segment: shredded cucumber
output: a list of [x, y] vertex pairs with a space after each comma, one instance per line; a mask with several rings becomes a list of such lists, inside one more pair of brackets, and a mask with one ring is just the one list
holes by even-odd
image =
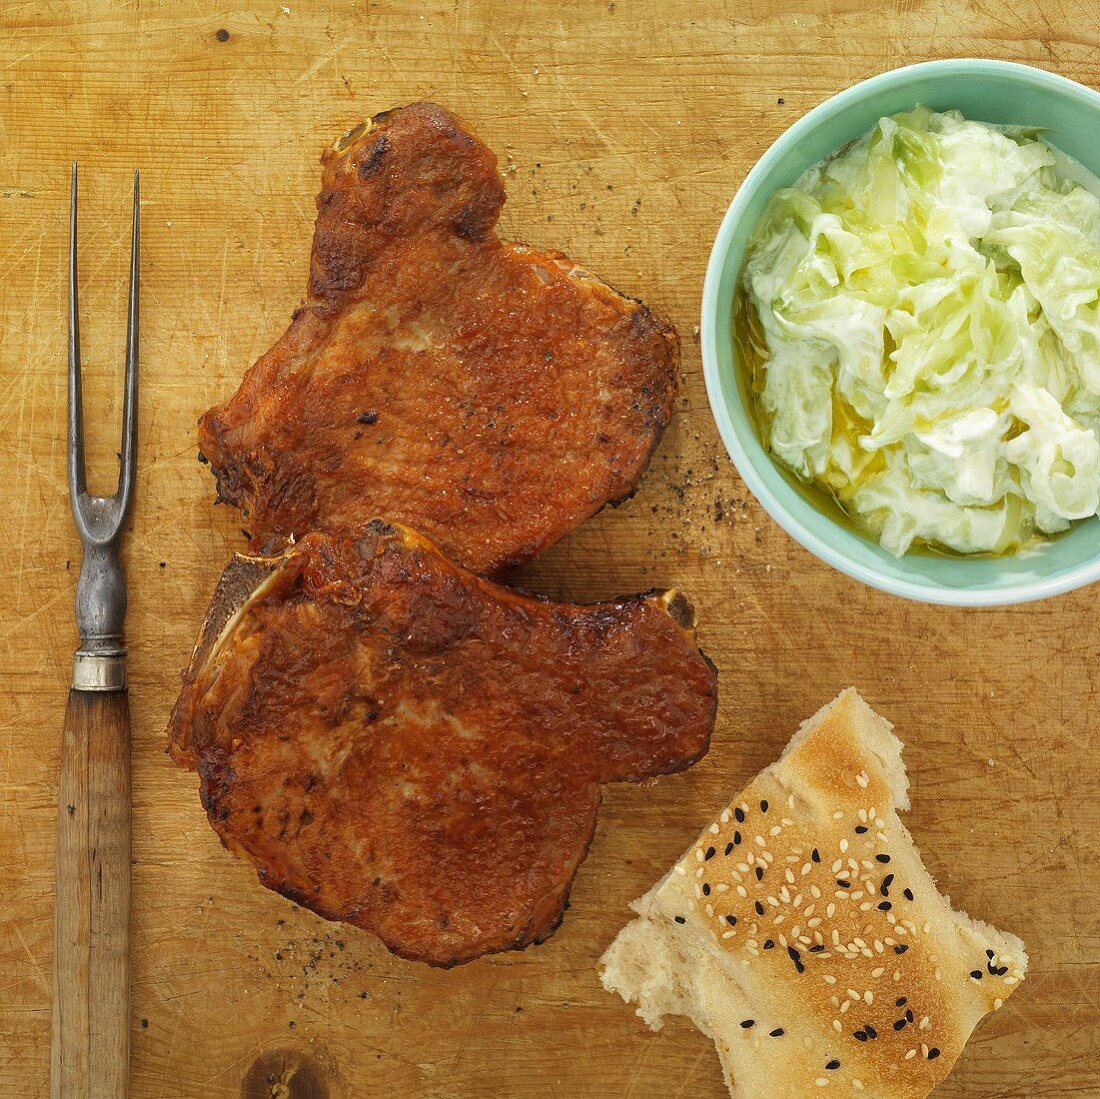
[[898, 557], [915, 544], [930, 544], [962, 553], [1012, 551], [1037, 537], [1054, 534], [1100, 510], [1100, 199], [1063, 170], [1067, 162], [1032, 130], [988, 125], [920, 107], [886, 119], [772, 197], [751, 242], [742, 282], [763, 338], [758, 407], [769, 448], [796, 475], [836, 497], [854, 521]]

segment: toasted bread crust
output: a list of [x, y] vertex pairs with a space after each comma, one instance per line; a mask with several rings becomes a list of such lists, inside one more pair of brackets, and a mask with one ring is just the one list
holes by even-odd
[[262, 883], [324, 916], [372, 930], [397, 954], [444, 967], [546, 939], [559, 924], [573, 877], [592, 839], [602, 782], [638, 781], [685, 769], [706, 752], [716, 709], [715, 673], [694, 642], [690, 607], [676, 593], [655, 593], [587, 607], [552, 603], [500, 587], [448, 562], [426, 538], [397, 525], [376, 522], [344, 539], [313, 533], [275, 559], [241, 559], [228, 567], [197, 644], [169, 730], [169, 751], [179, 764], [197, 769], [209, 820], [227, 847], [253, 862]]
[[604, 506], [632, 495], [672, 414], [678, 379], [679, 343], [675, 331], [638, 302], [619, 294], [562, 255], [499, 240], [493, 232], [505, 195], [494, 157], [465, 124], [434, 104], [420, 103], [376, 117], [325, 154], [307, 300], [279, 342], [251, 368], [235, 395], [200, 418], [199, 443], [217, 478], [219, 496], [248, 514], [254, 551], [269, 552], [314, 529], [340, 533], [381, 514], [424, 531], [455, 561], [483, 575], [496, 575], [533, 556]]

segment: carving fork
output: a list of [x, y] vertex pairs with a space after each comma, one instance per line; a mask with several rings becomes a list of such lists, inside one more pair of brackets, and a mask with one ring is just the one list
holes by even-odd
[[118, 550], [134, 491], [137, 401], [139, 237], [139, 179], [134, 172], [133, 217], [120, 474], [116, 493], [104, 499], [87, 491], [81, 387], [77, 270], [77, 165], [73, 163], [71, 180], [68, 377], [68, 474], [72, 511], [84, 549], [76, 596], [76, 619], [81, 645], [75, 654], [61, 747], [55, 906], [51, 1086], [52, 1099], [124, 1099], [128, 1092], [129, 1038], [129, 943], [131, 848], [130, 726], [123, 627], [126, 604], [125, 583]]

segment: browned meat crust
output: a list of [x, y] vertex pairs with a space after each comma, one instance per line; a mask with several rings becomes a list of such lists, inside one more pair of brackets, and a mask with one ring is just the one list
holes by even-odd
[[169, 727], [169, 752], [179, 764], [198, 769], [208, 819], [228, 848], [254, 862], [262, 883], [324, 916], [368, 928], [398, 955], [444, 967], [546, 939], [560, 922], [571, 882], [593, 835], [602, 782], [644, 779], [685, 769], [706, 752], [715, 715], [716, 677], [712, 664], [696, 649], [689, 605], [674, 593], [657, 593], [588, 606], [550, 603], [484, 581], [446, 560], [427, 540], [405, 528], [374, 522], [358, 536], [309, 535], [276, 559], [239, 558], [225, 570]]
[[435, 104], [420, 103], [378, 116], [324, 155], [307, 301], [277, 344], [251, 368], [234, 397], [201, 417], [199, 442], [217, 477], [219, 496], [248, 513], [253, 550], [268, 552], [314, 529], [340, 533], [382, 515], [420, 529], [456, 561], [484, 575], [495, 575], [533, 556], [603, 507], [634, 492], [671, 414], [678, 379], [679, 345], [676, 333], [641, 304], [617, 293], [561, 255], [499, 240], [493, 231], [505, 196], [495, 157], [464, 124]]

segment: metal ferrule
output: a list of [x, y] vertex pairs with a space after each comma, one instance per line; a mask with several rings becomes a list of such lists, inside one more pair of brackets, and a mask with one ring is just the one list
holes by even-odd
[[126, 650], [106, 651], [89, 651], [82, 649], [74, 653], [72, 685], [73, 689], [83, 691], [98, 691], [107, 692], [124, 690], [127, 686], [126, 663]]

